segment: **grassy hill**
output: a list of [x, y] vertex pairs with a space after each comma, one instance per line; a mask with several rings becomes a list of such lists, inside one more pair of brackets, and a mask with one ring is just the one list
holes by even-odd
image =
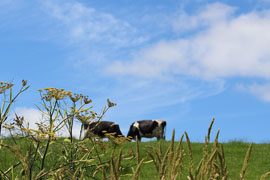
[[[76, 139], [73, 146], [68, 139], [59, 138], [51, 143], [45, 162], [45, 166], [42, 173], [48, 173], [43, 176], [43, 179], [61, 177], [65, 179], [73, 173], [82, 176], [86, 179], [103, 179], [103, 171], [108, 179], [112, 179], [114, 170], [115, 174], [119, 170], [118, 178], [123, 179], [132, 179], [140, 160], [143, 159], [138, 174], [141, 180], [156, 179], [160, 177], [154, 161], [163, 161], [167, 150], [173, 148], [173, 152], [176, 153], [179, 142], [172, 143], [171, 141], [161, 141], [139, 142], [137, 145], [136, 142], [124, 142], [117, 145], [111, 142], [95, 142], [96, 146], [93, 146], [93, 141], [88, 140], [81, 142]], [[25, 171], [23, 166], [31, 167], [32, 180], [41, 172], [42, 153], [45, 149], [40, 148], [39, 150], [28, 140], [24, 138], [12, 140], [12, 138], [6, 138], [1, 140], [1, 144], [5, 144], [10, 146], [1, 146], [0, 153], [0, 164], [1, 176], [4, 180], [4, 172], [7, 172], [6, 176], [20, 179], [24, 177]], [[260, 179], [262, 175], [270, 170], [270, 144], [253, 144], [251, 152], [245, 172], [245, 179], [249, 180]], [[246, 154], [249, 148], [249, 144], [241, 142], [223, 143], [224, 154], [225, 156], [226, 170], [228, 173], [227, 179], [240, 179], [240, 174], [242, 170]], [[181, 143], [183, 149], [182, 166], [178, 166], [176, 169], [178, 175], [176, 179], [188, 179], [191, 164], [193, 160], [193, 167], [192, 171], [194, 175], [199, 164], [205, 153], [205, 143], [191, 143], [189, 149], [187, 141]], [[170, 151], [168, 151], [165, 166], [166, 175], [171, 172], [170, 165], [175, 162], [170, 157]], [[209, 158], [214, 148], [214, 143], [210, 143], [208, 149], [209, 153], [208, 158]], [[216, 158], [216, 165], [220, 167], [220, 161]], [[73, 148], [72, 161], [70, 152]], [[218, 149], [221, 150], [221, 144], [218, 144]], [[190, 158], [190, 152], [192, 152], [192, 161]], [[23, 165], [23, 163], [28, 163], [28, 165]]]

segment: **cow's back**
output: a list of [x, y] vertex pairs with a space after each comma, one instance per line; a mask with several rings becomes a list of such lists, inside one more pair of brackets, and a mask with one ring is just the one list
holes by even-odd
[[158, 123], [156, 121], [148, 120], [140, 120], [142, 121], [137, 121], [139, 125], [140, 132], [143, 134], [151, 134], [154, 129], [158, 126]]

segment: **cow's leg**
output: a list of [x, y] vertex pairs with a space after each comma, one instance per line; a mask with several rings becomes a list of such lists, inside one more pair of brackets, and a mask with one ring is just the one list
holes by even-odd
[[163, 134], [162, 139], [165, 140], [165, 135], [164, 136]]
[[164, 132], [162, 132], [161, 139], [164, 140], [165, 140], [165, 136]]
[[160, 140], [164, 138], [161, 136], [157, 136], [157, 140], [159, 141]]
[[165, 140], [165, 135], [162, 133], [161, 135], [157, 136], [157, 140], [159, 141], [160, 140]]

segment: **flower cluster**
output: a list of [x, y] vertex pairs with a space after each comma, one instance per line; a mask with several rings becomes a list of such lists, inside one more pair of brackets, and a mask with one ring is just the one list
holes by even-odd
[[11, 88], [14, 84], [9, 83], [5, 82], [0, 82], [0, 94], [4, 93], [5, 91]]
[[41, 92], [39, 93], [43, 93], [42, 95], [42, 99], [44, 99], [46, 101], [51, 101], [53, 97], [54, 98], [57, 100], [63, 99], [67, 96], [72, 96], [72, 92], [70, 91], [65, 91], [64, 89], [50, 88], [44, 88], [44, 90], [40, 89], [37, 90]]
[[117, 105], [116, 103], [112, 103], [109, 99], [107, 99], [108, 107], [113, 107]]
[[77, 112], [75, 109], [76, 114], [76, 118], [83, 123], [85, 123], [90, 122], [88, 121], [94, 119], [99, 118], [98, 114], [96, 112], [92, 111], [87, 111], [81, 110], [80, 113], [77, 109]]
[[48, 137], [46, 136], [56, 138], [58, 137], [54, 134], [56, 133], [45, 131], [43, 132], [39, 130], [25, 128], [21, 128], [21, 130], [22, 130], [28, 134], [32, 136], [36, 136], [38, 140], [39, 139], [42, 140], [46, 138]]
[[129, 138], [127, 138], [122, 135], [118, 135], [117, 137], [115, 136], [116, 132], [110, 133], [109, 133], [105, 130], [101, 132], [105, 134], [104, 135], [114, 143], [116, 144], [120, 144], [125, 142], [130, 141]]

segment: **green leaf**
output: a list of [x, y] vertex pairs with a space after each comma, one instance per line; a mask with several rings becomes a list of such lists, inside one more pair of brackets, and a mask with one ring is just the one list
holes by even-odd
[[27, 90], [30, 86], [28, 86], [22, 90], [21, 93]]
[[43, 107], [48, 111], [46, 112], [50, 112], [49, 108], [43, 103], [42, 102]]
[[12, 103], [12, 88], [10, 88], [10, 103]]
[[5, 103], [7, 101], [4, 100], [2, 105], [0, 113], [0, 118], [3, 111], [4, 111]]
[[43, 111], [38, 107], [37, 107], [39, 111], [47, 116], [49, 116], [49, 114]]
[[60, 108], [58, 108], [54, 118], [53, 119], [54, 122], [57, 118], [60, 110]]
[[6, 110], [5, 111], [4, 115], [2, 116], [1, 121], [2, 123], [5, 122], [7, 116], [11, 106], [12, 102], [10, 102]]
[[83, 109], [79, 112], [84, 112], [89, 110], [90, 109], [94, 107], [92, 106], [89, 107], [85, 109]]

